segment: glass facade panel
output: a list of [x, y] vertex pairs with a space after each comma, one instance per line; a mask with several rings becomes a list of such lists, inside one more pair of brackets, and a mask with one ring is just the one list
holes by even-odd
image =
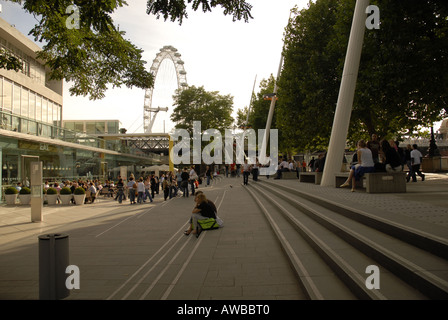
[[21, 118], [20, 121], [20, 132], [24, 133], [28, 133], [28, 120], [23, 118]]
[[64, 127], [65, 129], [72, 130], [74, 131], [75, 129], [75, 123], [73, 122], [65, 122]]
[[29, 102], [28, 117], [31, 119], [35, 119], [36, 117], [36, 97], [35, 93], [31, 91], [30, 93]]
[[95, 133], [98, 134], [105, 133], [105, 123], [104, 121], [102, 122], [96, 122], [95, 125]]
[[9, 81], [5, 79], [3, 79], [3, 110], [6, 110], [11, 111], [12, 109], [12, 82]]
[[11, 114], [7, 113], [2, 113], [1, 120], [1, 128], [7, 130], [11, 130]]
[[21, 110], [20, 114], [23, 116], [28, 117], [29, 111], [29, 90], [23, 87], [21, 89]]
[[44, 122], [48, 122], [48, 100], [45, 98], [43, 98], [42, 101], [42, 121]]
[[77, 122], [73, 125], [75, 125], [75, 130], [80, 132], [84, 132], [84, 124], [81, 122]]
[[93, 122], [87, 122], [86, 125], [86, 133], [89, 134], [95, 134], [96, 130], [95, 129], [95, 123]]
[[14, 84], [13, 87], [13, 107], [12, 112], [15, 114], [20, 115], [20, 106], [21, 98], [20, 100], [21, 87], [18, 85]]
[[53, 124], [53, 104], [49, 99], [48, 102], [48, 123]]
[[114, 121], [109, 121], [107, 124], [107, 133], [112, 134], [118, 134], [119, 129], [118, 127], [118, 123]]
[[37, 125], [36, 121], [34, 121], [30, 120], [28, 124], [28, 129], [29, 133], [33, 135], [37, 135]]
[[38, 121], [42, 121], [42, 96], [38, 95], [36, 95], [36, 120]]
[[20, 118], [14, 115], [12, 117], [12, 131], [16, 131], [18, 132], [20, 128]]
[[60, 126], [60, 119], [58, 109], [59, 111], [60, 106], [54, 103], [53, 106], [53, 125], [58, 126]]

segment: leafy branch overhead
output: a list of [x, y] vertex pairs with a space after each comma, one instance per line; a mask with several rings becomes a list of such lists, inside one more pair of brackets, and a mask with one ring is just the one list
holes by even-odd
[[[111, 14], [121, 7], [129, 5], [123, 0], [104, 0], [100, 1], [80, 0], [60, 0], [56, 1], [34, 0], [9, 0], [22, 4], [25, 11], [35, 16], [38, 22], [29, 33], [38, 41], [44, 44], [42, 50], [37, 53], [38, 57], [43, 60], [50, 69], [47, 80], [65, 80], [73, 84], [69, 90], [72, 95], [88, 96], [93, 100], [104, 98], [108, 86], [119, 87], [124, 86], [145, 89], [154, 86], [154, 76], [145, 69], [146, 61], [142, 60], [142, 49], [138, 48], [125, 38], [125, 32], [115, 27]], [[163, 15], [165, 19], [169, 18], [173, 21], [187, 17], [186, 11], [186, 2], [193, 5], [193, 10], [197, 10], [201, 4], [204, 12], [210, 11], [217, 6], [224, 7], [224, 14], [233, 14], [234, 19], [249, 19], [251, 6], [243, 0], [231, 1], [200, 0], [154, 1], [149, 0], [147, 14]], [[21, 70], [17, 63], [2, 54], [0, 68], [7, 68], [17, 71]], [[67, 27], [67, 21], [75, 19], [77, 23], [76, 27]], [[67, 8], [76, 8], [71, 10]]]
[[79, 29], [66, 27], [66, 21], [70, 18], [70, 14], [66, 13], [66, 8], [70, 5], [70, 1], [61, 1], [50, 6], [45, 4], [45, 1], [26, 1], [24, 8], [31, 13], [35, 13], [42, 17], [39, 23], [29, 32], [34, 36], [35, 40], [46, 43], [42, 51], [38, 53], [38, 57], [44, 60], [51, 69], [49, 76], [50, 80], [54, 79], [59, 80], [64, 79], [69, 82], [73, 82], [73, 86], [69, 89], [72, 95], [89, 95], [92, 100], [103, 98], [109, 84], [116, 88], [124, 85], [131, 87], [147, 88], [152, 86], [154, 82], [153, 76], [145, 70], [144, 66], [146, 62], [142, 60], [142, 50], [133, 45], [130, 41], [124, 39], [125, 32], [117, 30], [110, 15], [117, 7], [125, 5], [125, 1], [79, 1]]
[[148, 0], [147, 5], [147, 13], [156, 15], [157, 19], [162, 15], [165, 21], [169, 19], [173, 22], [178, 20], [181, 25], [184, 18], [188, 18], [186, 2], [192, 5], [192, 10], [197, 11], [201, 5], [203, 13], [211, 12], [214, 7], [221, 6], [224, 10], [224, 15], [233, 15], [233, 21], [245, 19], [243, 21], [248, 22], [252, 17], [251, 12], [252, 6], [244, 0], [172, 0], [168, 6], [166, 0]]

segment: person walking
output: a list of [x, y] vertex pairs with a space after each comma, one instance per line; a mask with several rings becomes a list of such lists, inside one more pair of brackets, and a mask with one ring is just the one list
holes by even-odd
[[259, 165], [258, 159], [256, 159], [254, 165], [253, 163], [252, 169], [253, 181], [258, 181], [259, 169], [260, 163]]
[[181, 175], [181, 180], [182, 178], [181, 184], [181, 188], [183, 193], [183, 197], [188, 197], [189, 195], [188, 187], [190, 174], [189, 175], [187, 167], [185, 167]]
[[210, 166], [207, 165], [206, 168], [206, 186], [208, 187], [210, 185], [211, 175], [211, 171]]
[[138, 193], [137, 203], [141, 204], [143, 203], [143, 199], [145, 192], [145, 186], [143, 181], [143, 177], [142, 176], [139, 180], [139, 182], [137, 184], [137, 195]]
[[[145, 181], [144, 186], [145, 184], [145, 192], [146, 198], [150, 200], [151, 204], [153, 201], [153, 199], [149, 191], [151, 188], [151, 181], [149, 176], [148, 176]], [[146, 199], [143, 201], [146, 202]]]
[[[193, 166], [191, 166], [191, 169], [189, 173], [189, 177], [191, 186], [192, 194], [193, 196], [195, 193], [195, 182], [198, 178], [198, 176], [195, 170], [195, 167]], [[188, 195], [188, 186], [187, 188], [187, 197]]]
[[413, 144], [413, 149], [410, 154], [411, 158], [412, 170], [411, 176], [412, 180], [412, 182], [417, 182], [416, 175], [419, 175], [424, 182], [425, 178], [425, 175], [421, 172], [420, 171], [420, 167], [422, 160], [422, 155], [418, 148], [417, 144]]
[[124, 195], [124, 184], [123, 179], [120, 178], [117, 184], [117, 195], [118, 201], [121, 205]]
[[129, 194], [130, 204], [136, 204], [135, 198], [136, 188], [137, 190], [137, 185], [135, 181], [133, 176], [131, 176], [127, 185], [128, 192]]
[[162, 182], [162, 188], [164, 196], [164, 200], [166, 201], [169, 196], [171, 186], [170, 183], [169, 177], [165, 177]]
[[248, 185], [248, 181], [250, 173], [251, 167], [250, 163], [249, 165], [247, 159], [244, 160], [243, 169], [243, 183], [244, 185]]

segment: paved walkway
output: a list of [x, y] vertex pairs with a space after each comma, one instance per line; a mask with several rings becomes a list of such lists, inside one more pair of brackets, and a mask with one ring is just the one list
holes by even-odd
[[[242, 178], [225, 178], [210, 187], [200, 188], [218, 207], [219, 216], [225, 221], [225, 227], [218, 230], [203, 232], [199, 238], [183, 235], [193, 206], [193, 198], [175, 198], [165, 202], [160, 194], [152, 204], [131, 205], [127, 202], [121, 205], [109, 198], [102, 198], [97, 203], [80, 206], [44, 206], [44, 222], [30, 223], [30, 207], [0, 205], [0, 299], [39, 299], [38, 235], [52, 233], [64, 233], [69, 235], [70, 247], [70, 263], [80, 268], [80, 290], [72, 290], [68, 299], [133, 299], [204, 300], [211, 299], [234, 300], [283, 300], [304, 298], [291, 269], [265, 219], [242, 185]], [[339, 202], [356, 206], [365, 206], [406, 216], [411, 221], [435, 225], [448, 235], [448, 174], [427, 174], [426, 182], [408, 183], [408, 192], [404, 194], [367, 194], [363, 192], [352, 193], [345, 189], [327, 188], [291, 180], [275, 180], [305, 191], [331, 197]]]

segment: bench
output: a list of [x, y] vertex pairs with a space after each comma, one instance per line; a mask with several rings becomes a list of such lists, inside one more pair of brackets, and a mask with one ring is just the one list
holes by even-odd
[[297, 172], [295, 171], [285, 171], [287, 172], [282, 172], [282, 178], [280, 179], [297, 179]]
[[300, 172], [299, 175], [299, 182], [306, 182], [310, 183], [319, 184], [321, 183], [322, 176], [322, 172]]
[[[404, 172], [391, 173], [383, 172], [376, 172], [374, 173], [366, 173], [361, 180], [357, 182], [356, 188], [365, 188], [367, 193], [406, 193], [406, 173]], [[335, 176], [335, 185], [338, 189], [347, 179], [350, 173], [336, 173]]]

